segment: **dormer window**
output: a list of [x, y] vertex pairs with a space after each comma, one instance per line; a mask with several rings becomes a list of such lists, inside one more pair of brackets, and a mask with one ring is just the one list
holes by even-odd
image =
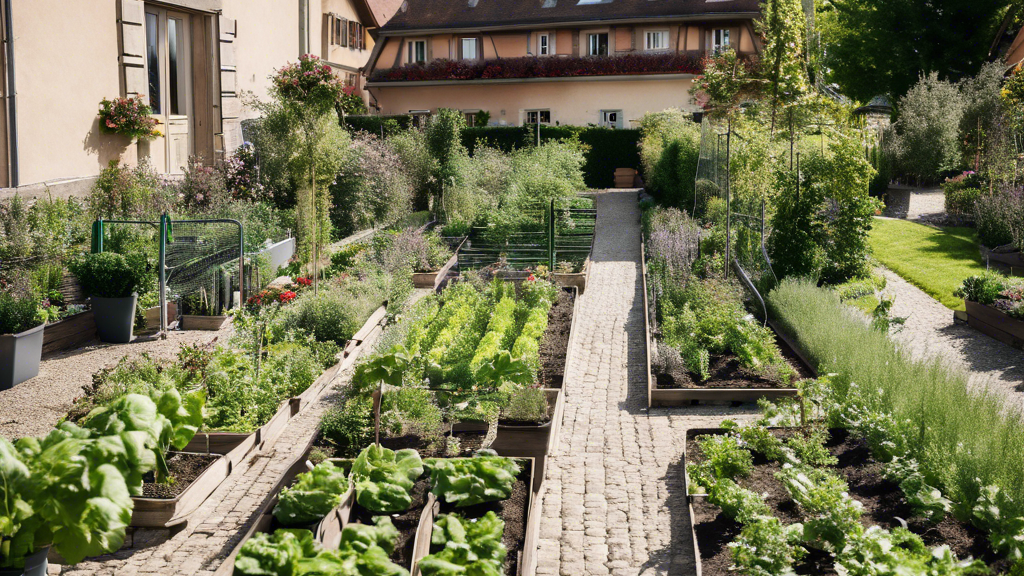
[[414, 40], [409, 42], [408, 49], [408, 63], [423, 64], [426, 62], [426, 40]]

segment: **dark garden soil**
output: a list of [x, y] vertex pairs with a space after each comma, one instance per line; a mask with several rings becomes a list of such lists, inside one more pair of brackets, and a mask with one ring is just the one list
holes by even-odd
[[170, 483], [157, 483], [152, 472], [144, 476], [143, 497], [147, 498], [168, 499], [173, 499], [185, 491], [208, 467], [222, 457], [218, 455], [197, 454], [172, 452], [167, 459]]
[[539, 343], [540, 369], [538, 376], [538, 384], [544, 388], [562, 388], [566, 366], [565, 366], [572, 321], [574, 302], [574, 298], [571, 292], [567, 290], [560, 290], [558, 299], [549, 311], [547, 328]]
[[[889, 529], [901, 526], [899, 518], [907, 519], [909, 529], [922, 537], [926, 545], [933, 547], [945, 544], [961, 559], [971, 557], [983, 560], [995, 574], [1007, 573], [1010, 565], [991, 551], [983, 532], [950, 516], [935, 525], [913, 515], [898, 486], [884, 479], [881, 464], [873, 460], [864, 440], [851, 436], [846, 430], [833, 429], [827, 448], [840, 462], [833, 468], [848, 482], [850, 495], [864, 505], [861, 523], [866, 527], [874, 525]], [[740, 533], [740, 526], [703, 498], [694, 498], [692, 502], [694, 527], [701, 559], [702, 574], [706, 576], [731, 576], [732, 557], [728, 545]], [[753, 474], [738, 480], [739, 485], [763, 495], [772, 512], [786, 525], [801, 521], [798, 508], [774, 475], [781, 467], [755, 453]], [[808, 556], [794, 567], [798, 575], [834, 575], [833, 560], [827, 553], [812, 550]], [[713, 431], [689, 430], [687, 437], [686, 463], [699, 462], [703, 456], [694, 438]], [[775, 430], [776, 435], [782, 439], [798, 432], [794, 430]]]
[[[529, 483], [532, 466], [521, 462], [521, 472], [514, 485], [511, 496], [505, 500], [461, 508], [457, 508], [442, 501], [439, 513], [446, 514], [454, 512], [467, 519], [482, 518], [487, 512], [492, 511], [505, 521], [505, 526], [502, 541], [508, 551], [504, 566], [503, 575], [516, 576], [520, 573], [520, 562], [525, 542], [527, 520], [530, 502], [530, 488]], [[437, 551], [432, 546], [431, 552]]]
[[741, 365], [739, 358], [732, 354], [728, 354], [711, 357], [710, 366], [711, 377], [702, 383], [697, 376], [687, 370], [682, 362], [673, 362], [667, 370], [654, 372], [657, 389], [706, 389], [721, 388], [764, 389], [794, 387], [797, 380], [814, 377], [812, 372], [789, 347], [786, 343], [776, 336], [776, 342], [786, 362], [794, 371], [796, 375], [789, 383], [774, 374], [762, 374]]
[[[392, 562], [410, 570], [414, 550], [415, 538], [423, 510], [425, 506], [430, 489], [429, 475], [425, 475], [416, 482], [412, 491], [412, 504], [409, 509], [401, 513], [388, 515], [399, 532], [399, 537], [395, 544], [395, 549], [391, 557]], [[351, 519], [359, 524], [373, 525], [373, 518], [379, 514], [372, 513], [356, 503], [353, 507]]]

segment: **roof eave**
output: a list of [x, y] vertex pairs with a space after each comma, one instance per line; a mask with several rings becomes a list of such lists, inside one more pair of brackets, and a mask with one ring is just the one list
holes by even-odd
[[447, 27], [390, 29], [386, 26], [380, 29], [380, 36], [404, 36], [445, 33], [472, 33], [485, 31], [534, 29], [540, 26], [555, 28], [600, 25], [613, 25], [643, 22], [676, 21], [692, 21], [744, 19], [756, 18], [761, 15], [759, 11], [749, 11], [747, 12], [715, 13], [703, 13], [699, 14], [605, 19], [594, 19], [566, 21], [537, 21], [519, 24], [503, 24], [484, 26], [457, 26]]

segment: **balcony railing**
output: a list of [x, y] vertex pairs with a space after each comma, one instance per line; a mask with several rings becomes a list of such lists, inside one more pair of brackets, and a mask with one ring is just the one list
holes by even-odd
[[374, 70], [368, 81], [374, 83], [420, 81], [447, 81], [501, 79], [548, 78], [625, 75], [680, 74], [700, 74], [704, 68], [701, 56], [689, 54], [628, 54], [616, 56], [586, 57], [535, 57], [531, 56], [480, 61], [459, 61], [444, 59], [435, 60], [427, 64], [408, 64], [400, 67]]

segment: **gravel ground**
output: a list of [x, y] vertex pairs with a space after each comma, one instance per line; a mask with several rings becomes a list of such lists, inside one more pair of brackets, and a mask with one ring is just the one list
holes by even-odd
[[892, 315], [908, 317], [904, 329], [896, 335], [896, 339], [906, 345], [913, 355], [918, 358], [937, 356], [969, 372], [971, 385], [987, 387], [1005, 396], [1010, 404], [1024, 409], [1024, 353], [965, 325], [953, 322], [953, 312], [919, 289], [887, 269], [880, 268], [888, 281], [884, 294], [894, 297]]
[[0, 436], [10, 439], [47, 434], [67, 412], [75, 399], [81, 396], [83, 386], [91, 384], [93, 374], [103, 368], [115, 365], [123, 356], [147, 353], [157, 359], [173, 359], [182, 344], [203, 343], [228, 336], [231, 330], [229, 323], [221, 331], [171, 331], [166, 340], [154, 340], [143, 337], [129, 344], [112, 345], [95, 341], [76, 349], [45, 355], [41, 363], [39, 375], [8, 390], [0, 391]]
[[884, 215], [888, 217], [915, 220], [943, 215], [945, 212], [943, 191], [939, 187], [910, 190], [890, 190], [887, 195]]

